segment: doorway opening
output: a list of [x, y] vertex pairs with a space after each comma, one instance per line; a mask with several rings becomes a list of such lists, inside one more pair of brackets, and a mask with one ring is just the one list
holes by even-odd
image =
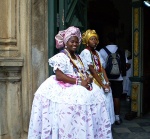
[[[117, 37], [117, 45], [118, 45], [126, 50], [128, 50], [130, 53], [131, 56], [132, 52], [132, 5], [131, 0], [127, 0], [123, 1], [119, 0], [107, 0], [103, 1], [97, 0], [89, 0], [87, 10], [87, 17], [88, 23], [87, 25], [88, 29], [95, 29], [99, 36], [99, 44], [96, 49], [99, 51], [102, 48], [107, 45], [106, 40], [106, 35], [111, 32], [115, 32]], [[128, 93], [123, 91], [123, 93], [122, 97], [123, 101], [127, 101], [126, 98], [127, 94]], [[130, 103], [129, 101], [127, 102], [128, 110], [130, 110]], [[131, 91], [129, 91], [128, 95], [129, 95]], [[128, 57], [131, 58], [131, 57], [132, 56]], [[124, 103], [123, 105], [126, 103], [122, 102]]]
[[100, 42], [99, 41], [99, 45], [97, 48], [98, 50], [106, 45], [106, 41], [105, 38], [107, 33], [110, 32], [114, 32], [117, 34], [118, 38], [118, 45], [119, 45], [125, 49], [128, 49], [130, 52], [132, 49], [132, 9], [131, 0], [122, 1], [118, 0], [108, 0], [104, 1], [96, 0], [89, 0], [88, 7], [87, 12], [88, 10], [87, 16], [88, 24], [88, 28], [93, 29], [95, 29], [99, 36]]
[[149, 18], [150, 16], [150, 7], [149, 7], [145, 5], [143, 9], [143, 22], [144, 20], [143, 27], [143, 94], [142, 92], [143, 101], [142, 99], [143, 103], [142, 108], [143, 114], [150, 112], [150, 92], [149, 94], [150, 86], [149, 84], [150, 80], [150, 62], [148, 61], [150, 53], [150, 41], [149, 37], [150, 33], [150, 26], [149, 28], [150, 22]]

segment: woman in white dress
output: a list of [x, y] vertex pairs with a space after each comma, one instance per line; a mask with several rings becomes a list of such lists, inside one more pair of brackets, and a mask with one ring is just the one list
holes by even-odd
[[106, 100], [107, 108], [111, 122], [111, 124], [113, 124], [115, 120], [114, 107], [113, 101], [111, 87], [110, 89], [110, 84], [105, 71], [103, 67], [102, 68], [103, 62], [104, 62], [102, 58], [99, 54], [98, 51], [95, 50], [96, 47], [99, 42], [99, 39], [97, 33], [96, 34], [95, 30], [90, 30], [90, 29], [88, 30], [82, 34], [82, 43], [87, 46], [86, 47], [81, 53], [80, 56], [85, 66], [87, 65], [89, 66], [85, 69], [88, 69], [88, 73], [93, 77], [95, 85], [99, 86], [100, 90], [100, 95], [104, 96]]
[[[81, 60], [75, 53], [81, 41], [81, 34], [79, 29], [72, 26], [65, 30], [59, 32], [55, 37], [56, 41], [56, 48], [66, 48], [48, 60], [55, 74], [51, 76], [43, 82], [36, 92], [33, 101], [30, 122], [28, 135], [28, 139], [107, 139], [112, 139], [111, 126], [110, 120], [106, 109], [106, 105], [104, 100], [100, 93], [100, 88], [91, 82], [93, 81], [88, 77], [85, 71], [85, 69]], [[92, 83], [93, 88], [90, 87]]]

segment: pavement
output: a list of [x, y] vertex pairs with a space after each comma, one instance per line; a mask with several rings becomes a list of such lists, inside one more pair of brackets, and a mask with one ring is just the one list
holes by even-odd
[[128, 102], [124, 99], [122, 100], [121, 101], [121, 117], [123, 121], [121, 125], [115, 125], [115, 123], [112, 127], [112, 129], [113, 139], [150, 139], [150, 113], [147, 114], [141, 117], [137, 117], [131, 120], [125, 120], [124, 118], [126, 113], [130, 111], [130, 102]]

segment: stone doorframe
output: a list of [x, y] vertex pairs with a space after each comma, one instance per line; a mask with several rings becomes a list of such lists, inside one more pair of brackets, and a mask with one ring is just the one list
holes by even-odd
[[33, 97], [35, 92], [39, 86], [48, 76], [48, 0], [6, 0], [4, 1], [0, 1], [0, 15], [1, 19], [0, 26], [0, 89], [0, 122], [0, 138], [3, 139], [22, 139], [27, 138], [27, 134], [28, 130], [31, 108]]
[[140, 0], [132, 0], [132, 50], [133, 68], [133, 77], [130, 78], [131, 82], [132, 82], [131, 93], [131, 111], [136, 112], [138, 117], [141, 116], [142, 112], [142, 99], [143, 101], [142, 95], [143, 85], [142, 80], [143, 70], [142, 66], [143, 62], [142, 52], [143, 54], [142, 48], [143, 50], [143, 44], [142, 40], [143, 34], [142, 35], [143, 31], [142, 24], [143, 26], [142, 13], [143, 15], [142, 6], [142, 1]]

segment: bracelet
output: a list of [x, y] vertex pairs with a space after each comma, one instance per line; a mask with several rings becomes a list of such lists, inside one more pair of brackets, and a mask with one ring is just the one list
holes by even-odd
[[76, 84], [77, 86], [78, 79], [80, 78], [76, 78]]
[[80, 78], [76, 78], [76, 85], [81, 85], [81, 81], [82, 82]]
[[106, 85], [110, 85], [110, 82], [106, 82]]

